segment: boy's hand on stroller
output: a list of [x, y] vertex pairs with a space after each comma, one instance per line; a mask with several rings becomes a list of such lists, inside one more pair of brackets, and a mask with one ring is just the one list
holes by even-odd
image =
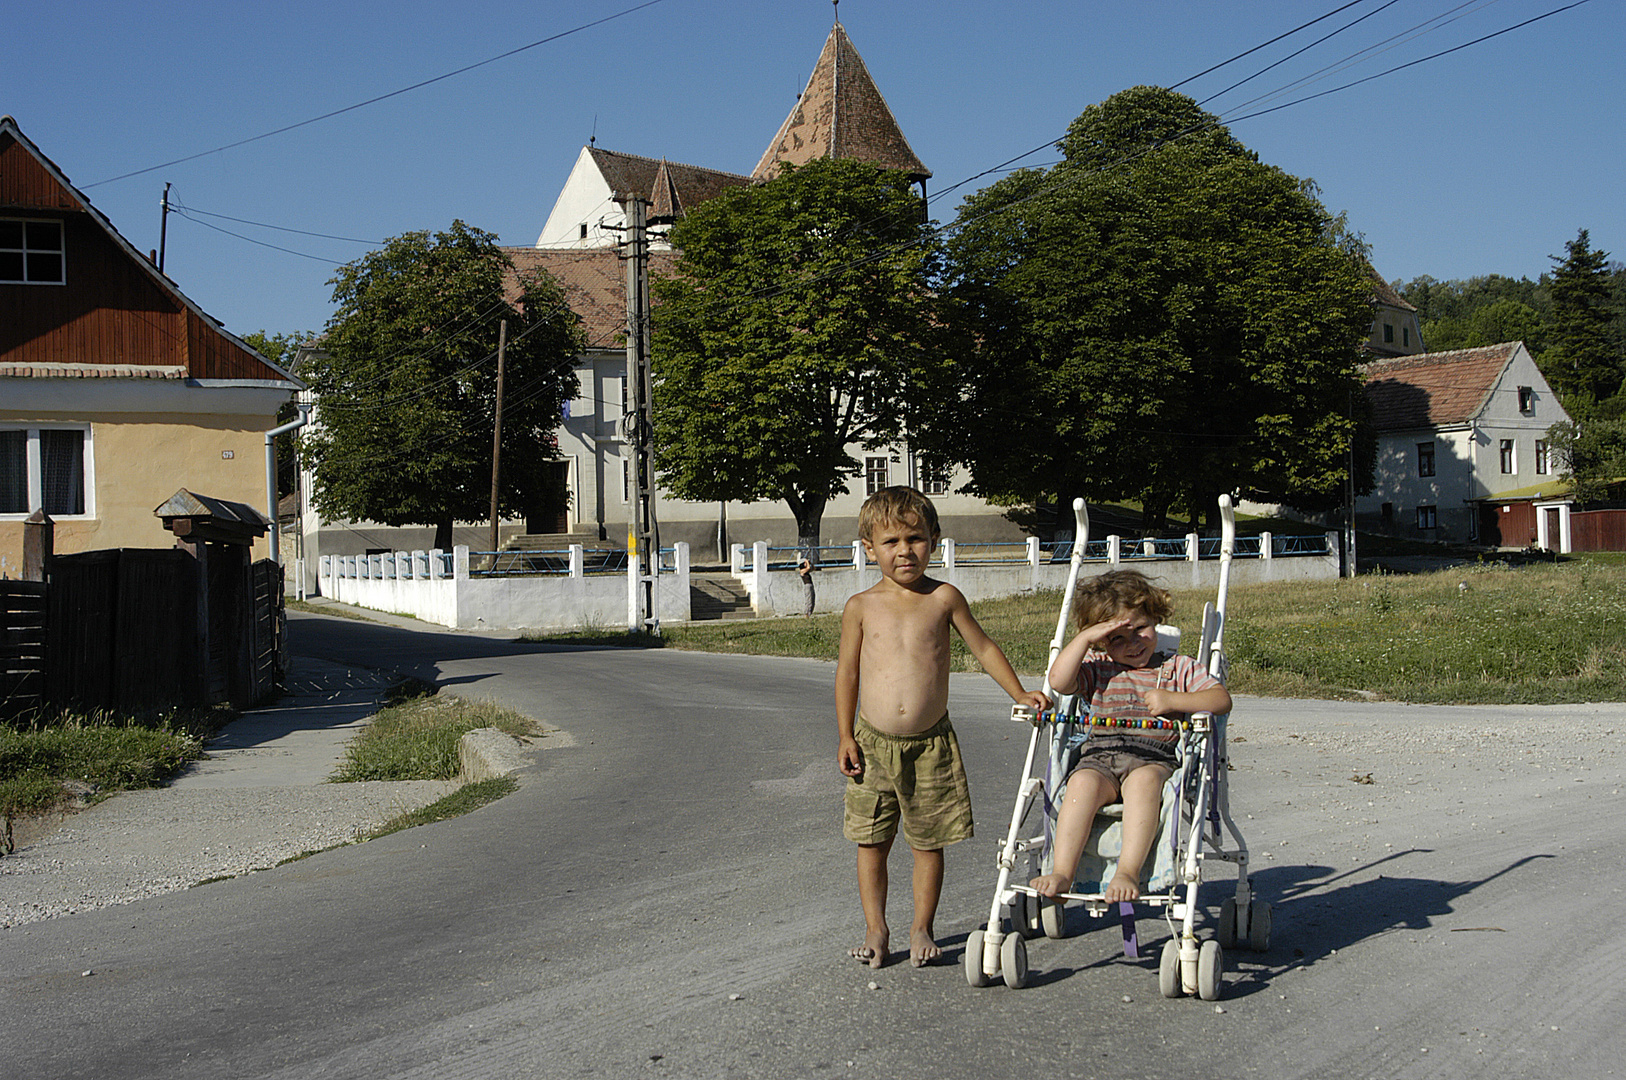
[[862, 752], [855, 740], [842, 740], [838, 750], [838, 767], [843, 774], [852, 777], [862, 776], [863, 770]]
[[1025, 691], [1014, 699], [1021, 705], [1026, 705], [1031, 708], [1037, 713], [1042, 713], [1051, 707], [1051, 699], [1041, 691], [1036, 690], [1032, 691]]

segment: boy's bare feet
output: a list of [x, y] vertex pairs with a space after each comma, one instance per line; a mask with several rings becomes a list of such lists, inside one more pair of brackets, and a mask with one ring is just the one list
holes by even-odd
[[910, 961], [913, 966], [920, 967], [935, 962], [941, 955], [941, 950], [929, 931], [916, 929], [911, 932], [910, 947]]
[[1043, 896], [1054, 897], [1064, 892], [1069, 891], [1073, 883], [1068, 876], [1060, 873], [1053, 873], [1033, 878], [1028, 885]]
[[849, 956], [874, 968], [881, 968], [886, 962], [889, 955], [889, 934], [886, 930], [867, 932], [865, 943], [849, 950]]
[[1104, 891], [1104, 899], [1109, 902], [1120, 902], [1133, 901], [1139, 898], [1140, 892], [1137, 878], [1126, 874], [1121, 871], [1114, 876]]

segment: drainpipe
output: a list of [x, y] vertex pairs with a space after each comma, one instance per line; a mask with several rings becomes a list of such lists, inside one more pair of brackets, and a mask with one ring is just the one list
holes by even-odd
[[297, 405], [300, 414], [299, 418], [266, 432], [265, 437], [266, 482], [268, 506], [268, 516], [270, 523], [270, 557], [272, 561], [280, 564], [280, 527], [276, 486], [276, 463], [274, 445], [274, 437], [302, 428], [308, 423], [311, 405], [302, 403]]

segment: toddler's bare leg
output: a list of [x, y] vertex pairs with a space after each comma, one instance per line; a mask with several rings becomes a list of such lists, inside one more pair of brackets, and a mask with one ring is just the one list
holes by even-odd
[[1077, 866], [1098, 810], [1119, 798], [1118, 787], [1111, 777], [1093, 768], [1077, 770], [1069, 777], [1063, 806], [1058, 815], [1053, 849], [1052, 872], [1032, 879], [1029, 885], [1042, 895], [1053, 896], [1070, 890], [1074, 882]]
[[944, 857], [941, 849], [928, 850], [912, 849], [914, 857], [912, 882], [914, 906], [914, 917], [910, 937], [910, 961], [917, 967], [933, 962], [942, 954], [935, 940], [933, 923], [941, 891], [944, 869]]
[[1146, 764], [1131, 770], [1122, 780], [1122, 798], [1124, 810], [1122, 825], [1122, 845], [1115, 875], [1103, 894], [1109, 902], [1136, 900], [1140, 894], [1139, 880], [1145, 859], [1154, 841], [1158, 823], [1162, 789], [1171, 771], [1162, 765]]
[[863, 945], [849, 949], [850, 956], [878, 969], [887, 961], [889, 953], [889, 932], [885, 913], [888, 889], [887, 859], [894, 841], [890, 840], [872, 845], [858, 844], [857, 865], [860, 898], [866, 924], [866, 937]]

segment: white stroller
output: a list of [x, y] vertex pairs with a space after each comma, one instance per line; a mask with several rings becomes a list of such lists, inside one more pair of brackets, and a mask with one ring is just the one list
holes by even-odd
[[[965, 975], [972, 986], [987, 986], [998, 977], [1014, 989], [1027, 984], [1026, 938], [1065, 936], [1064, 907], [1025, 884], [1036, 874], [1051, 871], [1052, 842], [1064, 784], [1081, 743], [1093, 728], [1155, 725], [1179, 730], [1179, 767], [1164, 786], [1158, 837], [1142, 871], [1140, 904], [1162, 908], [1174, 935], [1162, 951], [1158, 983], [1165, 998], [1193, 994], [1203, 1000], [1217, 1000], [1223, 991], [1224, 950], [1240, 944], [1258, 952], [1268, 950], [1272, 919], [1270, 903], [1253, 898], [1246, 844], [1229, 812], [1225, 715], [1193, 714], [1188, 720], [1120, 721], [1091, 716], [1088, 703], [1076, 695], [1058, 696], [1046, 685], [1055, 709], [1038, 716], [1025, 706], [1013, 707], [1012, 718], [1033, 726], [1010, 827], [999, 849], [997, 882], [987, 926], [968, 935], [964, 955]], [[1102, 894], [1113, 873], [1121, 839], [1121, 805], [1113, 804], [1097, 816], [1072, 889], [1056, 899], [1081, 902], [1091, 917], [1103, 917], [1112, 906]], [[1223, 530], [1217, 602], [1205, 605], [1197, 661], [1223, 683], [1227, 674], [1223, 638], [1226, 597], [1236, 524], [1229, 496], [1220, 497]], [[1223, 901], [1213, 938], [1199, 942], [1197, 935], [1198, 889], [1205, 857], [1234, 863], [1238, 869], [1234, 894]], [[1060, 617], [1048, 655], [1052, 663], [1068, 637], [1068, 623], [1088, 533], [1088, 517], [1082, 499], [1075, 502], [1076, 536]], [[1118, 903], [1126, 957], [1139, 956], [1133, 903]], [[1179, 630], [1159, 626], [1159, 648], [1172, 653], [1179, 642]], [[1042, 808], [1042, 832], [1029, 838], [1022, 835], [1031, 809]], [[1034, 773], [1042, 734], [1046, 741], [1041, 775]], [[1222, 826], [1235, 844], [1225, 848]]]

